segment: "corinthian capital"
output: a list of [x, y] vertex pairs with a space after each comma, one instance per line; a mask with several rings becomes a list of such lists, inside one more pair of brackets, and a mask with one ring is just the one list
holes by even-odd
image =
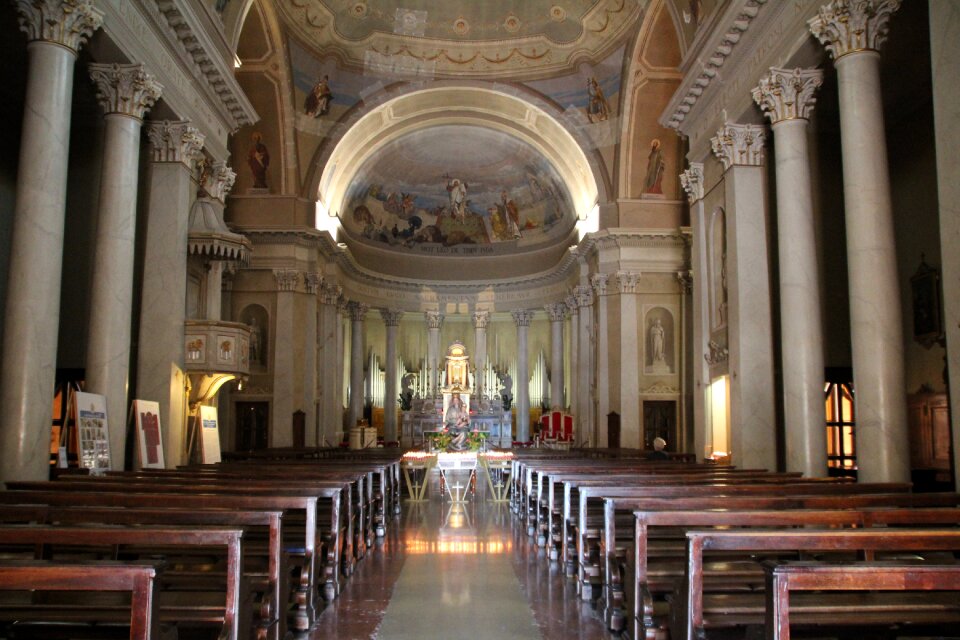
[[427, 325], [429, 329], [435, 329], [439, 330], [442, 326], [444, 318], [443, 314], [438, 311], [425, 311], [424, 313]]
[[755, 166], [761, 166], [763, 159], [764, 133], [761, 128], [753, 125], [743, 125], [728, 123], [719, 129], [716, 136], [711, 139], [712, 150], [722, 163], [725, 171], [734, 165]]
[[340, 285], [330, 284], [324, 282], [321, 287], [319, 294], [321, 304], [336, 305], [338, 302], [342, 293], [342, 288]]
[[574, 293], [579, 307], [588, 307], [592, 305], [594, 300], [594, 296], [592, 288], [586, 285], [580, 285], [575, 288]]
[[867, 50], [878, 51], [882, 43], [886, 40], [890, 16], [899, 9], [902, 0], [833, 0], [819, 9], [817, 15], [808, 21], [809, 28], [813, 34], [827, 49], [835, 60], [846, 54]]
[[385, 325], [388, 326], [399, 326], [401, 319], [405, 312], [398, 310], [380, 309], [380, 313]]
[[346, 308], [350, 318], [353, 321], [361, 321], [361, 323], [370, 307], [366, 304], [354, 301], [347, 302]]
[[616, 276], [620, 293], [623, 294], [636, 293], [638, 282], [641, 274], [637, 272], [625, 271], [616, 271]]
[[511, 312], [515, 322], [518, 327], [529, 327], [534, 315], [533, 310], [519, 310]]
[[823, 83], [823, 72], [818, 69], [805, 69], [797, 68], [792, 70], [776, 68], [771, 68], [769, 74], [762, 78], [752, 92], [753, 98], [773, 124], [792, 119], [808, 119], [816, 101], [815, 92]]
[[151, 122], [146, 125], [147, 134], [151, 145], [153, 162], [176, 163], [182, 163], [189, 166], [201, 151], [206, 137], [195, 127], [184, 121], [172, 122], [164, 121], [162, 122]]
[[90, 76], [97, 86], [97, 97], [106, 114], [117, 114], [142, 119], [144, 115], [161, 95], [162, 86], [147, 72], [141, 64], [89, 64]]
[[599, 273], [591, 275], [590, 284], [594, 291], [597, 297], [603, 296], [607, 294], [607, 287], [609, 279], [609, 274]]
[[548, 304], [544, 307], [551, 322], [561, 322], [566, 318], [568, 311], [567, 305], [562, 302], [554, 303]]
[[30, 41], [44, 41], [59, 44], [76, 52], [93, 33], [101, 27], [104, 14], [94, 6], [92, 0], [14, 0], [18, 13], [18, 18], [21, 30], [26, 33]]
[[307, 292], [312, 295], [316, 295], [318, 292], [323, 282], [323, 276], [318, 272], [304, 272], [303, 275], [304, 282]]
[[680, 181], [682, 186], [688, 197], [690, 205], [704, 198], [704, 175], [703, 170], [705, 166], [701, 163], [691, 163], [689, 168], [683, 171], [680, 175]]
[[487, 310], [478, 310], [473, 313], [474, 329], [486, 329], [488, 325], [490, 316], [490, 312]]

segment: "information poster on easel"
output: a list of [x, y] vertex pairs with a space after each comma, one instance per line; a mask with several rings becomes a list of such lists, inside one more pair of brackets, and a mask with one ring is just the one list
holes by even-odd
[[218, 425], [218, 416], [216, 407], [201, 405], [200, 410], [201, 432], [201, 451], [202, 463], [206, 464], [219, 463], [221, 460], [221, 456]]
[[76, 417], [79, 451], [79, 467], [90, 469], [91, 474], [97, 474], [102, 473], [110, 469], [110, 452], [108, 423], [105, 397], [101, 395], [82, 392], [75, 392], [74, 397], [75, 402], [74, 413]]
[[156, 468], [161, 469], [165, 468], [163, 454], [161, 434], [160, 412], [159, 403], [153, 401], [139, 400], [133, 400], [133, 409], [138, 445], [139, 464], [141, 468]]

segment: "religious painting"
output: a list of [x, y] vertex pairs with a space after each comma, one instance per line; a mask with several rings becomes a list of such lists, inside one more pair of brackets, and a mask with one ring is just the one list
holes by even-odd
[[942, 330], [940, 296], [940, 282], [939, 271], [926, 263], [924, 257], [921, 257], [921, 263], [917, 271], [911, 278], [911, 287], [913, 307], [913, 329], [914, 339], [928, 349], [942, 337]]
[[142, 468], [165, 468], [162, 446], [159, 403], [153, 401], [139, 400], [133, 400], [133, 406], [138, 446], [138, 455], [139, 463]]
[[266, 146], [262, 141], [262, 135], [258, 132], [254, 132], [251, 137], [251, 143], [248, 153], [247, 161], [253, 178], [253, 189], [264, 190], [268, 190], [267, 177], [267, 173], [270, 161], [270, 155]]
[[410, 133], [387, 144], [360, 168], [347, 194], [345, 211], [340, 214], [342, 224], [350, 235], [367, 243], [401, 250], [444, 255], [448, 248], [467, 245], [476, 247], [479, 255], [541, 246], [567, 235], [576, 221], [570, 196], [556, 169], [530, 145], [505, 133], [484, 127], [444, 125]]
[[319, 58], [294, 39], [289, 39], [289, 46], [292, 76], [296, 104], [301, 106], [297, 111], [296, 128], [303, 132], [319, 136], [327, 135], [335, 122], [360, 101], [364, 88], [376, 82], [360, 73], [341, 68], [334, 57]]
[[661, 141], [655, 137], [651, 142], [647, 161], [647, 165], [642, 192], [643, 195], [651, 195], [663, 197], [663, 193], [662, 182], [666, 166], [661, 147]]
[[327, 114], [333, 97], [329, 82], [329, 74], [324, 74], [313, 87], [304, 100], [304, 113], [308, 116], [316, 118]]

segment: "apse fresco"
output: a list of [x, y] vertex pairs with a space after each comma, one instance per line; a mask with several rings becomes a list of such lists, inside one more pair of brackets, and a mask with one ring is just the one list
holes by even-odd
[[[537, 247], [567, 235], [574, 224], [575, 217], [569, 195], [554, 168], [529, 145], [504, 133], [483, 127], [443, 125], [409, 134], [389, 143], [364, 164], [354, 179], [345, 201], [345, 210], [340, 212], [341, 221], [348, 234], [370, 244], [423, 253], [489, 254]], [[444, 248], [476, 246], [476, 251], [444, 251]]]

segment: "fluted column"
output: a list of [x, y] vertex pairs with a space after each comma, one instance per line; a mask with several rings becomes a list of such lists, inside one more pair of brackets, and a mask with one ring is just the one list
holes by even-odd
[[822, 83], [823, 72], [816, 69], [786, 69], [772, 68], [753, 91], [753, 97], [771, 121], [775, 146], [780, 290], [782, 359], [784, 399], [785, 446], [787, 471], [798, 471], [809, 477], [825, 477], [827, 473], [823, 388], [825, 378], [819, 278], [807, 134], [807, 123], [815, 102], [814, 94]]
[[487, 390], [483, 388], [483, 372], [486, 365], [487, 353], [487, 337], [486, 333], [490, 315], [489, 311], [483, 310], [478, 310], [473, 313], [473, 320], [475, 332], [474, 375], [474, 387], [473, 392], [475, 397], [481, 398], [484, 393], [489, 393], [496, 390]]
[[756, 126], [725, 124], [712, 140], [713, 150], [723, 165], [726, 210], [727, 246], [726, 267], [728, 302], [726, 318], [729, 356], [730, 440], [734, 465], [756, 468], [776, 469], [775, 405], [772, 381], [774, 376], [765, 179], [763, 167], [764, 132]]
[[139, 65], [91, 64], [90, 74], [97, 87], [98, 98], [105, 112], [105, 138], [92, 276], [92, 285], [86, 361], [86, 390], [105, 395], [110, 430], [111, 464], [114, 469], [123, 469], [126, 431], [133, 283], [140, 135], [143, 116], [160, 96], [161, 86]]
[[579, 308], [579, 322], [577, 343], [579, 352], [577, 361], [578, 375], [578, 414], [575, 418], [579, 427], [578, 432], [578, 441], [589, 446], [596, 446], [596, 438], [594, 418], [593, 393], [593, 347], [592, 316], [593, 294], [592, 289], [586, 285], [581, 285], [576, 288], [577, 303]]
[[294, 269], [274, 269], [273, 273], [275, 280], [277, 294], [274, 332], [272, 337], [273, 355], [272, 361], [273, 375], [273, 397], [271, 405], [270, 447], [288, 447], [293, 445], [293, 434], [292, 417], [296, 407], [294, 366], [296, 354], [294, 336], [296, 329], [296, 293], [301, 280], [301, 272]]
[[516, 402], [517, 422], [517, 440], [521, 442], [528, 442], [530, 438], [530, 409], [529, 386], [530, 380], [528, 350], [528, 328], [533, 318], [534, 312], [530, 310], [520, 310], [511, 312], [517, 328], [517, 382]]
[[[572, 291], [565, 299], [565, 303], [568, 309], [569, 317], [570, 355], [570, 373], [568, 403], [570, 413], [576, 418], [579, 412], [578, 378], [579, 374], [578, 364], [579, 356], [578, 342], [579, 332], [579, 308], [576, 295]], [[578, 432], [574, 435], [579, 439], [580, 433]]]
[[551, 410], [563, 411], [565, 406], [564, 399], [564, 370], [563, 327], [567, 314], [567, 306], [563, 303], [555, 303], [546, 305], [545, 309], [551, 324], [551, 361], [550, 365], [551, 373], [550, 379], [551, 385]]
[[350, 378], [349, 424], [351, 428], [356, 426], [359, 420], [363, 418], [364, 400], [364, 373], [363, 368], [364, 353], [363, 349], [364, 331], [363, 321], [369, 306], [352, 300], [348, 305], [348, 311], [351, 322]]
[[439, 392], [439, 383], [440, 377], [438, 369], [440, 365], [440, 332], [444, 318], [443, 314], [438, 311], [427, 311], [424, 313], [428, 332], [428, 354], [427, 356], [429, 373], [428, 390], [428, 394], [433, 397], [437, 396]]
[[384, 410], [385, 414], [384, 423], [384, 442], [398, 441], [397, 424], [398, 379], [397, 362], [397, 337], [400, 321], [403, 315], [403, 311], [382, 309], [380, 312], [386, 327], [386, 368]]
[[203, 146], [204, 136], [187, 122], [157, 122], [146, 125], [152, 154], [148, 172], [145, 250], [139, 333], [142, 338], [139, 342], [137, 369], [137, 397], [159, 402], [165, 461], [171, 467], [185, 463], [182, 453], [185, 447], [184, 403], [185, 399], [184, 346], [184, 321], [186, 314], [188, 219], [193, 193], [192, 171], [193, 161]]
[[686, 192], [690, 208], [691, 230], [693, 238], [691, 250], [691, 269], [700, 286], [693, 287], [692, 294], [693, 336], [692, 347], [693, 409], [693, 452], [699, 457], [706, 452], [707, 428], [706, 389], [710, 383], [709, 368], [705, 356], [709, 354], [710, 319], [709, 287], [703, 285], [707, 280], [707, 266], [709, 262], [707, 255], [708, 239], [706, 214], [703, 200], [704, 196], [704, 167], [702, 163], [691, 163], [689, 168], [680, 175], [681, 184]]
[[638, 372], [638, 363], [645, 364], [638, 339], [645, 339], [645, 334], [638, 335], [639, 321], [638, 317], [636, 292], [640, 274], [636, 272], [619, 271], [615, 274], [620, 300], [620, 399], [621, 421], [621, 447], [642, 449], [644, 445], [641, 424]]
[[597, 447], [609, 447], [607, 421], [613, 406], [619, 402], [619, 385], [614, 382], [619, 376], [612, 373], [619, 370], [620, 364], [616, 345], [611, 346], [609, 323], [612, 290], [609, 286], [610, 274], [600, 273], [591, 276], [590, 282], [597, 302], [596, 352], [598, 356], [594, 358], [596, 367], [595, 374], [596, 378], [597, 434]]
[[13, 222], [0, 376], [0, 410], [5, 417], [0, 427], [0, 480], [39, 480], [49, 477], [49, 443], [56, 364], [74, 66], [79, 48], [102, 23], [102, 14], [90, 0], [37, 1], [21, 0], [16, 3], [21, 29], [28, 35], [28, 62]]
[[900, 0], [837, 0], [823, 6], [809, 24], [812, 31], [834, 58], [838, 77], [851, 326], [856, 412], [858, 479], [863, 482], [910, 481], [910, 474], [901, 306], [880, 79], [879, 48], [886, 37], [890, 15], [900, 7]]
[[318, 370], [319, 366], [318, 351], [318, 296], [323, 283], [323, 278], [319, 272], [304, 272], [303, 279], [307, 296], [303, 318], [304, 334], [304, 352], [302, 356], [302, 402], [301, 407], [305, 414], [305, 443], [307, 447], [318, 446], [321, 440], [321, 430], [318, 420]]
[[335, 445], [338, 441], [338, 434], [342, 428], [342, 407], [338, 393], [337, 379], [342, 369], [342, 361], [338, 361], [338, 329], [342, 324], [337, 307], [337, 303], [342, 289], [337, 285], [324, 283], [319, 291], [320, 311], [319, 343], [320, 357], [320, 381], [321, 397], [319, 446]]

